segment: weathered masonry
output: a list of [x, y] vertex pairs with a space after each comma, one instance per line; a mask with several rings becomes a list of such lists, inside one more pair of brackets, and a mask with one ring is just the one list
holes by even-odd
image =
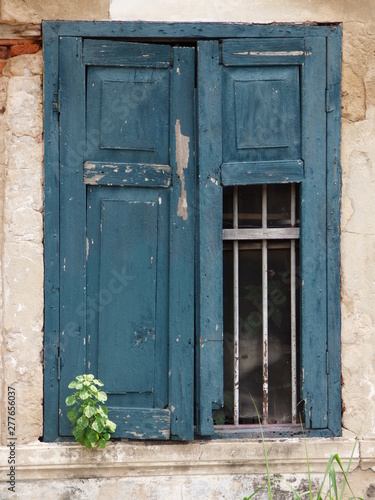
[[[314, 435], [341, 435], [340, 381], [339, 230], [340, 169], [339, 150], [341, 29], [337, 27], [267, 27], [215, 25], [198, 26], [140, 25], [80, 25], [44, 24], [45, 69], [46, 221], [45, 439], [49, 440], [72, 435], [64, 404], [70, 381], [78, 374], [92, 371], [107, 384], [110, 415], [117, 422], [116, 438], [193, 440], [195, 423], [198, 436], [216, 436], [253, 431], [237, 424], [251, 423], [251, 392], [262, 413], [264, 424], [291, 424], [282, 431], [270, 426], [270, 433], [299, 434], [298, 413]], [[223, 294], [232, 296], [232, 279], [223, 286], [223, 194], [234, 185], [233, 198], [240, 197], [243, 189], [263, 184], [263, 205], [276, 198], [268, 214], [274, 221], [262, 225], [264, 233], [255, 237], [252, 224], [224, 230], [224, 239], [234, 242], [235, 275], [246, 273], [245, 283], [234, 287], [236, 318], [233, 328], [226, 321], [225, 345], [233, 344], [232, 355], [223, 357]], [[262, 330], [251, 323], [253, 300], [248, 311], [244, 304], [249, 288], [259, 283], [251, 274], [262, 268]], [[293, 295], [292, 305], [279, 323], [269, 308], [275, 286], [277, 294]], [[291, 230], [286, 228], [282, 197], [291, 198], [295, 208]], [[261, 385], [250, 384], [257, 371], [244, 368], [249, 357], [261, 371]], [[216, 427], [224, 404], [234, 426]], [[254, 237], [262, 243], [262, 264], [253, 260], [258, 250]], [[239, 205], [237, 219], [257, 210]], [[255, 193], [244, 193], [245, 203], [255, 199]], [[260, 357], [254, 345], [264, 345], [264, 354]], [[296, 256], [299, 270], [300, 288], [296, 284]], [[276, 278], [290, 274], [285, 286]], [[272, 354], [277, 350], [286, 352], [284, 356]]]
[[[318, 485], [331, 453], [337, 452], [345, 465], [349, 462], [357, 433], [361, 430], [349, 472], [354, 493], [372, 499], [375, 489], [375, 447], [374, 240], [373, 193], [375, 165], [375, 76], [373, 56], [375, 17], [372, 2], [312, 0], [307, 2], [262, 0], [197, 1], [141, 0], [135, 3], [112, 0], [72, 1], [0, 0], [0, 498], [14, 476], [16, 498], [214, 498], [237, 499], [247, 496], [265, 482], [266, 468], [252, 396], [262, 418], [270, 469], [301, 492], [307, 490], [306, 459], [299, 417], [303, 421], [313, 481]], [[72, 439], [64, 402], [70, 379], [88, 370], [104, 380], [111, 415], [118, 431], [105, 450], [86, 450]], [[16, 436], [9, 437], [8, 417], [15, 407]], [[289, 488], [281, 482], [274, 498], [288, 498]]]

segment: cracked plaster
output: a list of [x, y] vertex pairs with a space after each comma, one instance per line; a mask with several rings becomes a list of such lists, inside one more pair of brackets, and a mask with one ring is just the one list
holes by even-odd
[[[0, 19], [22, 22], [39, 22], [41, 18], [82, 19], [140, 19], [168, 21], [195, 20], [261, 22], [343, 22], [342, 149], [343, 188], [342, 195], [342, 347], [344, 440], [356, 434], [363, 421], [362, 436], [370, 441], [361, 444], [361, 465], [350, 474], [354, 483], [366, 498], [375, 498], [374, 461], [364, 457], [374, 456], [375, 420], [375, 343], [374, 339], [375, 323], [375, 224], [373, 196], [375, 184], [375, 24], [375, 12], [371, 1], [331, 0], [288, 0], [282, 3], [271, 0], [188, 1], [154, 0], [139, 0], [136, 4], [119, 0], [76, 3], [44, 2], [37, 0], [2, 0]], [[0, 78], [0, 323], [0, 346], [2, 353], [0, 360], [1, 397], [6, 384], [17, 381], [20, 399], [24, 407], [19, 415], [21, 432], [20, 441], [35, 443], [42, 432], [42, 369], [41, 365], [43, 310], [42, 217], [43, 196], [42, 189], [42, 53], [12, 58], [6, 65]], [[78, 486], [76, 498], [85, 498], [79, 487], [82, 481], [72, 479], [65, 489], [55, 482], [59, 498], [67, 498]], [[164, 490], [178, 498], [190, 491], [199, 499], [196, 484], [186, 491], [183, 480], [174, 479], [174, 487]], [[117, 480], [110, 480], [103, 491], [117, 493], [129, 487]], [[94, 496], [100, 488], [94, 480], [84, 484]], [[2, 409], [0, 423], [4, 443], [4, 408]], [[137, 498], [146, 498], [147, 492], [137, 488]], [[162, 482], [155, 481], [152, 488], [157, 489]], [[28, 485], [24, 483], [22, 491], [27, 495]], [[43, 493], [45, 485], [40, 483], [39, 494]]]

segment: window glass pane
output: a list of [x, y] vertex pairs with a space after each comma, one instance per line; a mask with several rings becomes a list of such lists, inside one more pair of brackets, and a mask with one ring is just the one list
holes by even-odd
[[290, 227], [291, 223], [291, 184], [276, 184], [276, 185], [267, 185], [267, 227]]
[[239, 413], [240, 424], [253, 423], [258, 423], [255, 407], [249, 395], [253, 397], [260, 414], [262, 413], [262, 395], [263, 391], [262, 384], [262, 327], [263, 323], [262, 316], [262, 253], [260, 249], [248, 249], [249, 244], [241, 243], [239, 247], [239, 297], [240, 327], [239, 331], [240, 341], [239, 347], [240, 365], [239, 371], [240, 375], [240, 409]]
[[238, 187], [238, 197], [239, 219], [238, 228], [257, 228], [262, 226], [262, 186], [254, 185], [250, 185], [248, 186], [242, 186]]
[[292, 421], [292, 382], [291, 373], [291, 324], [290, 261], [290, 248], [268, 249], [268, 323], [269, 345], [269, 423], [284, 423]]
[[234, 377], [234, 364], [233, 360], [234, 354], [233, 323], [233, 246], [232, 242], [225, 242], [223, 250], [223, 276], [224, 292], [223, 296], [224, 330], [224, 408], [215, 413], [215, 424], [233, 424], [234, 390], [233, 391]]
[[223, 191], [223, 229], [233, 229], [233, 189], [234, 188], [230, 187], [228, 188], [224, 188]]

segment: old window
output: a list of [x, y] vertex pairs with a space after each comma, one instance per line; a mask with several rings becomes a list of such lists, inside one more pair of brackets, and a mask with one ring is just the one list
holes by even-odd
[[254, 26], [176, 25], [97, 23], [45, 23], [46, 302], [45, 371], [45, 440], [70, 437], [64, 402], [69, 381], [79, 373], [92, 372], [102, 379], [109, 394], [109, 412], [117, 424], [116, 437], [190, 440], [197, 436], [216, 436], [252, 433], [255, 417], [247, 391], [252, 394], [270, 430], [283, 423], [283, 433], [296, 432], [298, 412], [302, 412], [306, 430], [325, 436], [340, 432], [339, 278], [339, 120], [340, 30], [336, 27], [281, 27], [277, 30]]

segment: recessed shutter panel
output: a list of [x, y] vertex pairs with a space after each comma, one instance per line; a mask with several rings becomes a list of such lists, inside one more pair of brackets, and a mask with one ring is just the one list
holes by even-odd
[[[81, 299], [63, 303], [63, 310], [80, 307], [78, 334], [69, 338], [62, 332], [60, 349], [62, 357], [60, 392], [60, 435], [70, 435], [70, 426], [63, 409], [67, 385], [74, 376], [84, 372], [93, 373], [104, 382], [109, 398], [107, 403], [110, 417], [117, 425], [115, 436], [139, 439], [191, 439], [193, 434], [192, 409], [186, 413], [186, 403], [192, 408], [193, 392], [193, 323], [192, 319], [194, 276], [194, 223], [193, 219], [194, 171], [192, 135], [193, 115], [194, 49], [174, 49], [167, 45], [84, 40], [81, 53], [61, 51], [62, 58], [68, 59], [75, 79], [64, 75], [61, 87], [62, 111], [71, 118], [62, 122], [62, 132], [69, 126], [77, 109], [70, 106], [69, 95], [75, 94], [79, 105], [79, 137], [70, 136], [72, 147], [79, 152], [79, 158], [70, 159], [62, 178], [74, 185], [74, 193], [65, 188], [62, 201], [71, 209], [72, 219], [62, 235], [67, 244], [62, 262], [78, 261], [79, 274], [71, 273], [71, 281], [63, 286], [79, 295]], [[61, 44], [74, 45], [72, 41], [63, 39]], [[78, 242], [72, 239], [79, 234]]]

